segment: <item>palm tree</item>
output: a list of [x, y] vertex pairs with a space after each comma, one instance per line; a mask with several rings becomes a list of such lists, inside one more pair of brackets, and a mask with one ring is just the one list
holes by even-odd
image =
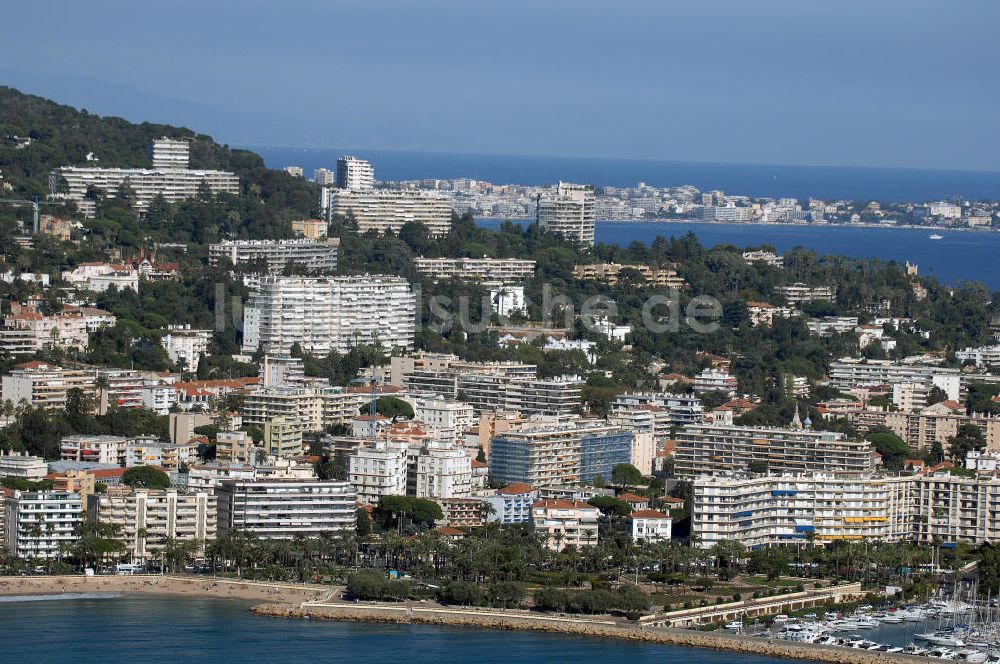
[[101, 415], [106, 415], [109, 405], [107, 401], [107, 391], [109, 390], [110, 386], [107, 376], [100, 372], [96, 378], [95, 385], [97, 392], [97, 397], [98, 413]]

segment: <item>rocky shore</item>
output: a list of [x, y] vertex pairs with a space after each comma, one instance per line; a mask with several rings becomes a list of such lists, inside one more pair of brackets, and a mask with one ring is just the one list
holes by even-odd
[[591, 637], [624, 639], [675, 646], [704, 648], [790, 659], [849, 664], [918, 663], [926, 664], [927, 659], [911, 656], [747, 637], [725, 633], [649, 627], [609, 620], [583, 618], [538, 616], [474, 610], [445, 609], [384, 605], [363, 605], [334, 603], [293, 605], [268, 602], [251, 608], [256, 615], [285, 618], [304, 618], [354, 622], [438, 625], [507, 630], [534, 631]]

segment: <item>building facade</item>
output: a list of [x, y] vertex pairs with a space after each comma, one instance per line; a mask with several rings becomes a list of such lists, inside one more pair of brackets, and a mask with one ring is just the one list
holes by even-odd
[[244, 352], [252, 352], [259, 347], [269, 354], [288, 355], [293, 344], [298, 343], [305, 351], [324, 356], [333, 351], [345, 353], [357, 345], [377, 343], [388, 349], [408, 349], [412, 347], [415, 333], [416, 300], [408, 282], [400, 277], [384, 275], [319, 278], [295, 277], [268, 277], [261, 280], [244, 311]]
[[676, 432], [675, 471], [679, 476], [693, 476], [726, 472], [749, 472], [759, 467], [771, 472], [819, 472], [840, 470], [859, 473], [872, 472], [875, 467], [875, 454], [871, 444], [863, 440], [851, 439], [840, 433], [799, 429], [735, 426], [689, 425]]
[[256, 533], [261, 539], [291, 539], [298, 535], [314, 537], [321, 533], [354, 530], [356, 523], [356, 493], [349, 482], [317, 480], [271, 479], [267, 480], [223, 480], [217, 489], [218, 503], [218, 528], [221, 536], [234, 529]]
[[324, 241], [313, 239], [304, 238], [288, 240], [228, 240], [208, 246], [209, 264], [217, 265], [220, 258], [226, 258], [233, 266], [240, 265], [257, 264], [266, 267], [266, 271], [272, 274], [280, 275], [288, 265], [294, 265], [306, 270], [311, 274], [332, 274], [336, 271], [340, 238], [328, 238]]

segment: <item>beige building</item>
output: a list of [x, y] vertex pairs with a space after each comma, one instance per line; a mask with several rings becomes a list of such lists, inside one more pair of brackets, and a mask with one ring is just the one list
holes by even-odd
[[574, 270], [574, 276], [578, 279], [600, 281], [614, 286], [618, 281], [619, 272], [625, 269], [634, 270], [640, 273], [649, 285], [681, 289], [687, 286], [686, 282], [677, 273], [673, 267], [656, 267], [638, 264], [628, 264], [607, 263], [603, 264], [591, 264], [575, 265]]
[[596, 545], [598, 540], [598, 522], [601, 511], [587, 503], [574, 500], [553, 500], [537, 501], [531, 505], [532, 524], [533, 530], [545, 537], [545, 546], [551, 550], [561, 551], [568, 547], [581, 548]]
[[773, 473], [790, 472], [826, 472], [839, 470], [860, 473], [875, 471], [875, 454], [871, 444], [866, 441], [849, 438], [840, 433], [789, 428], [701, 425], [688, 425], [676, 432], [675, 471], [678, 476], [692, 476], [730, 472], [747, 472], [753, 464], [758, 464]]
[[282, 458], [287, 458], [299, 456], [303, 453], [303, 439], [304, 425], [297, 419], [277, 417], [270, 420], [264, 424], [264, 434], [263, 443], [265, 451], [272, 456]]
[[439, 236], [447, 234], [451, 228], [452, 206], [450, 199], [435, 193], [417, 190], [400, 190], [367, 188], [357, 189], [338, 189], [326, 188], [329, 218], [338, 217], [353, 218], [359, 233], [371, 231], [398, 233], [406, 223], [415, 222], [426, 226], [431, 236]]
[[2, 395], [4, 401], [9, 401], [16, 406], [23, 402], [35, 408], [56, 409], [65, 409], [67, 392], [77, 387], [86, 395], [93, 395], [96, 390], [96, 371], [88, 369], [68, 369], [38, 361], [33, 361], [17, 365], [9, 374], [2, 376]]
[[192, 491], [137, 489], [133, 490], [126, 487], [109, 487], [106, 493], [90, 495], [88, 502], [88, 518], [95, 519], [99, 522], [118, 525], [128, 553], [136, 560], [140, 561], [157, 557], [168, 539], [183, 541], [196, 541], [199, 545], [199, 552], [203, 552], [206, 540], [214, 539], [217, 531], [217, 498], [211, 491]]
[[913, 413], [863, 409], [856, 409], [838, 414], [845, 417], [863, 431], [878, 427], [887, 427], [899, 436], [912, 448], [919, 450], [930, 449], [936, 441], [947, 450], [948, 439], [956, 435], [959, 427], [965, 424], [975, 424], [986, 438], [988, 450], [1000, 450], [1000, 417], [993, 417], [982, 414], [967, 415], [963, 412], [950, 409], [945, 402]]
[[328, 234], [328, 225], [326, 221], [318, 219], [306, 219], [304, 220], [296, 220], [291, 222], [293, 234], [297, 237], [314, 240], [326, 238]]

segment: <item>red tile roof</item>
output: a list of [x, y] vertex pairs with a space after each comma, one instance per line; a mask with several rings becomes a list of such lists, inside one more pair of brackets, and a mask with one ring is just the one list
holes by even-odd
[[513, 483], [498, 490], [498, 494], [511, 495], [518, 495], [531, 493], [535, 490], [531, 485], [524, 483]]
[[588, 503], [575, 500], [552, 499], [538, 501], [532, 504], [532, 508], [544, 508], [567, 509], [598, 509]]
[[632, 512], [629, 516], [631, 518], [658, 519], [669, 519], [669, 516], [661, 512], [654, 510], [640, 510]]

